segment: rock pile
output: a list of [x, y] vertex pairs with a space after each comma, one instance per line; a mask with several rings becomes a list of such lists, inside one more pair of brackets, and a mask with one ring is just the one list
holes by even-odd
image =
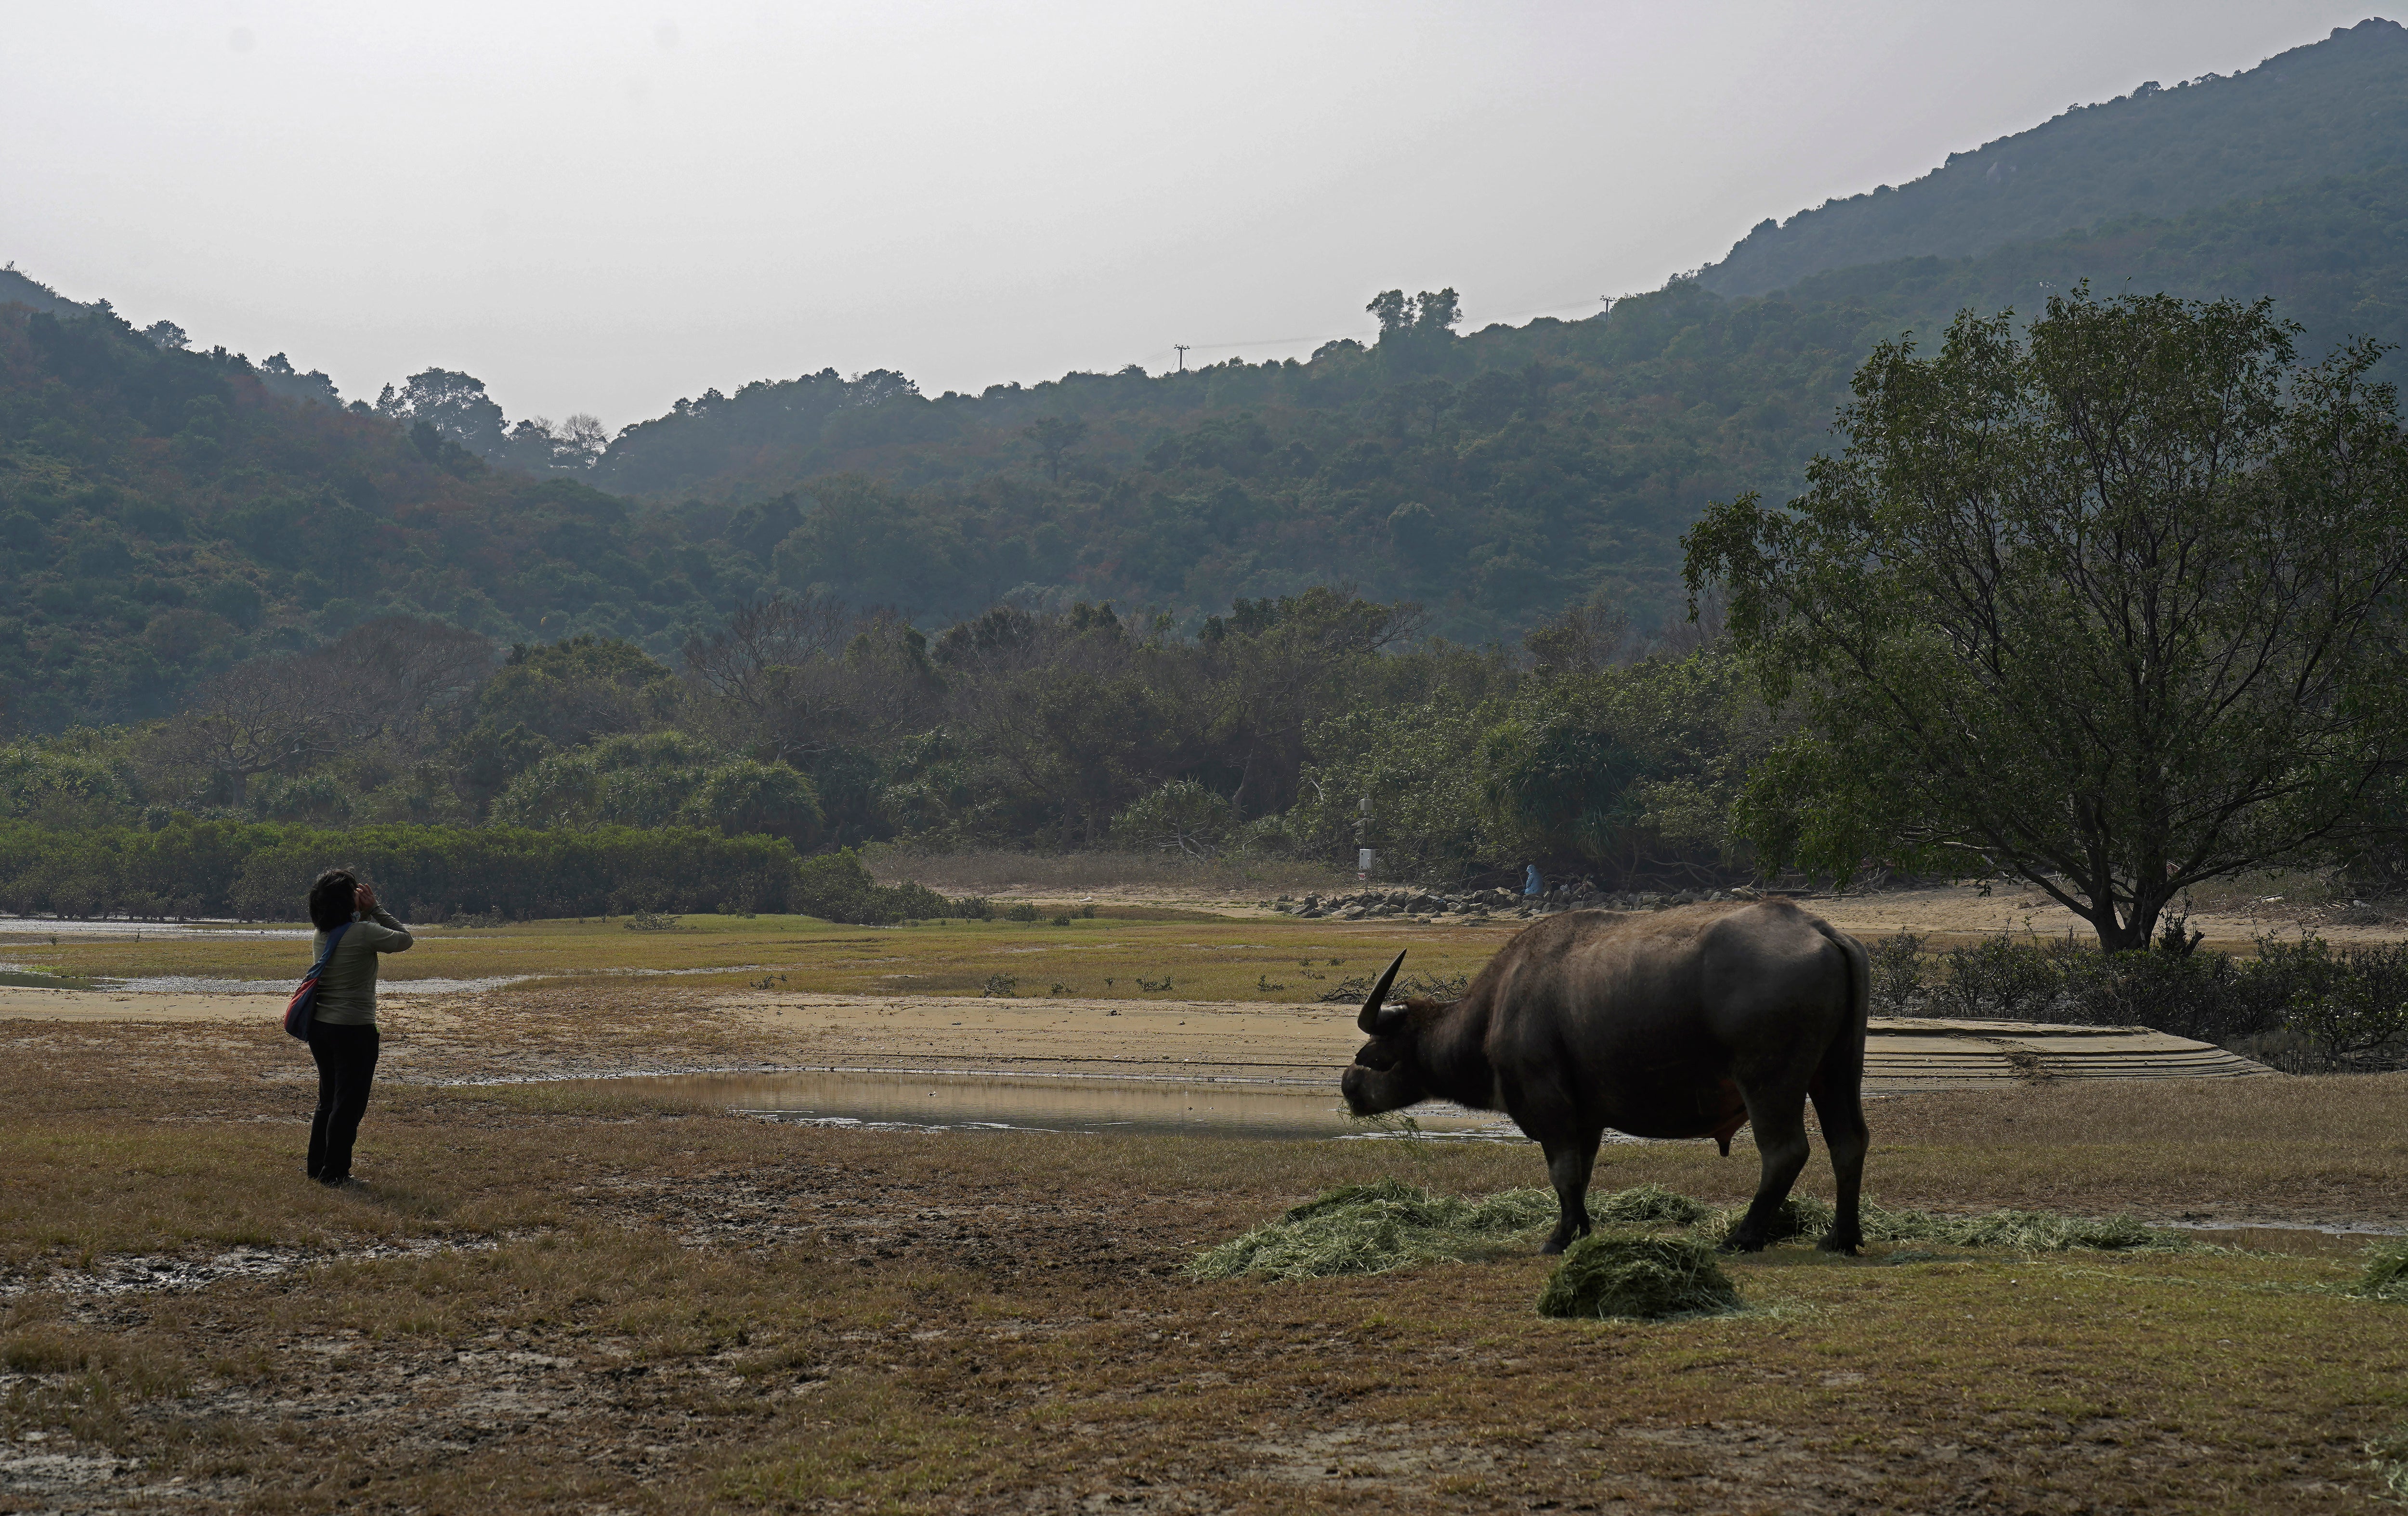
[[1561, 884], [1538, 896], [1525, 896], [1503, 888], [1456, 892], [1422, 888], [1367, 889], [1350, 894], [1283, 895], [1262, 903], [1269, 908], [1304, 919], [1356, 920], [1406, 917], [1426, 921], [1445, 917], [1476, 920], [1503, 915], [1522, 919], [1570, 909], [1596, 908], [1629, 911], [1659, 909], [1696, 903], [1756, 898], [1753, 889], [1658, 892], [1603, 892], [1587, 880]]

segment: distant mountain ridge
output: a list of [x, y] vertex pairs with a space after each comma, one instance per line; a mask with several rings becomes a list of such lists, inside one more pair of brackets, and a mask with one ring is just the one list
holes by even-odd
[[1703, 288], [1730, 297], [1766, 293], [1826, 270], [1917, 256], [1977, 255], [2008, 243], [2041, 239], [2129, 215], [2172, 216], [2336, 176], [2357, 176], [2408, 164], [2408, 30], [2388, 20], [2370, 19], [2230, 77], [2209, 76], [2165, 89], [2150, 84], [2109, 103], [2075, 107], [2037, 127], [1956, 154], [1922, 179], [1800, 210], [1784, 222], [1767, 220], [1695, 278]]
[[[1152, 377], [1136, 368], [928, 397], [901, 374], [818, 372], [715, 391], [616, 434], [521, 436], [471, 376], [430, 368], [394, 404], [344, 403], [322, 375], [188, 345], [170, 322], [136, 332], [101, 301], [71, 302], [12, 268], [0, 271], [0, 733], [163, 714], [200, 679], [261, 651], [308, 649], [374, 615], [427, 615], [514, 641], [587, 633], [635, 639], [662, 658], [745, 602], [782, 589], [893, 608], [931, 633], [1005, 600], [1031, 607], [1109, 601], [1197, 624], [1232, 605], [1334, 582], [1426, 606], [1432, 629], [1464, 641], [1509, 640], [1569, 603], [1600, 602], [1645, 624], [1679, 606], [1679, 537], [1709, 499], [1793, 493], [1870, 346], [1911, 330], [1928, 350], [1960, 307], [2033, 314], [2073, 285], [2205, 298], [2276, 296], [2312, 360], [2353, 335], [2408, 341], [2408, 94], [2407, 32], [2372, 21], [2240, 77], [2143, 97], [2181, 106], [2165, 118], [2104, 107], [2003, 142], [2048, 139], [2044, 179], [2087, 183], [2067, 166], [2147, 160], [2172, 120], [2212, 147], [2235, 136], [2195, 113], [2332, 119], [2324, 104], [2281, 93], [2305, 74], [2372, 125], [2348, 151], [2308, 151], [2322, 128], [2260, 135], [2268, 150], [2233, 166], [2233, 191], [2176, 209], [2128, 203], [2069, 229], [2015, 236], [1971, 253], [1904, 252], [1810, 270], [1762, 294], [1724, 294], [1712, 278], [1680, 279], [1593, 318], [1454, 334], [1454, 291], [1379, 301], [1380, 336], [1328, 343], [1308, 362], [1231, 363]], [[1885, 223], [1903, 192], [1834, 207], [1812, 236], [1882, 250], [1939, 225]], [[2351, 153], [2382, 161], [2359, 173], [2310, 174], [2305, 165]], [[2140, 132], [2128, 154], [2095, 129], [2120, 121]]]

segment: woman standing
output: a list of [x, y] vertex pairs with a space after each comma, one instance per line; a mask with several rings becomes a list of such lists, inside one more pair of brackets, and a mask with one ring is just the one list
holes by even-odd
[[370, 1090], [380, 1045], [375, 1016], [378, 954], [407, 951], [415, 940], [405, 927], [379, 905], [374, 891], [342, 869], [322, 873], [310, 891], [308, 908], [317, 929], [312, 953], [324, 953], [330, 934], [347, 927], [321, 973], [308, 1046], [318, 1069], [320, 1089], [308, 1153], [308, 1176], [333, 1188], [358, 1188], [351, 1171], [353, 1144]]

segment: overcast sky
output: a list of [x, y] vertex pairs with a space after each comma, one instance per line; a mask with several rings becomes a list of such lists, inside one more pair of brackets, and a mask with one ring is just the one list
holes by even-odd
[[322, 368], [351, 396], [433, 365], [479, 375], [512, 418], [594, 411], [614, 428], [706, 389], [821, 369], [899, 368], [929, 393], [1139, 365], [1286, 356], [1370, 326], [1362, 306], [1378, 290], [1456, 287], [1470, 326], [1578, 314], [1716, 258], [1756, 221], [1924, 173], [1946, 155], [2139, 84], [2235, 71], [2366, 17], [2370, 0], [1501, 4], [753, 4], [273, 3], [269, 0], [52, 1], [13, 7], [0, 36], [0, 258], [79, 300], [106, 296], [138, 324], [172, 318], [201, 342]]

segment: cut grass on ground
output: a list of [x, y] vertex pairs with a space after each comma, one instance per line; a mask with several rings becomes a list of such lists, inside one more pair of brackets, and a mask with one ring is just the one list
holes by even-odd
[[[1558, 1203], [1551, 1191], [1519, 1188], [1471, 1200], [1387, 1180], [1329, 1191], [1268, 1223], [1197, 1255], [1186, 1269], [1196, 1279], [1300, 1280], [1383, 1273], [1432, 1263], [1478, 1261], [1536, 1247], [1558, 1219]], [[2186, 1233], [2150, 1227], [2131, 1217], [2096, 1219], [2019, 1209], [1957, 1217], [1885, 1209], [1868, 1201], [1863, 1209], [1863, 1232], [1870, 1242], [1911, 1242], [2018, 1251], [2192, 1251], [2203, 1245]], [[1696, 1231], [1698, 1242], [1718, 1245], [1744, 1212], [1723, 1210], [1652, 1183], [1588, 1198], [1592, 1222], [1606, 1228]], [[1817, 1240], [1832, 1223], [1831, 1205], [1809, 1194], [1785, 1201], [1775, 1239]], [[2394, 1263], [2386, 1253], [2370, 1268], [2361, 1293], [2383, 1294], [2408, 1267], [2408, 1252]]]

